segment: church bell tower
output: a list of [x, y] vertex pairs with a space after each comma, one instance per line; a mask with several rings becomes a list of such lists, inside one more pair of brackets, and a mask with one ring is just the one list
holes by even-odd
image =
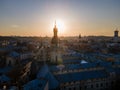
[[58, 29], [56, 25], [56, 20], [54, 25], [53, 32], [53, 36], [51, 42], [51, 62], [56, 63], [57, 63], [59, 59], [61, 57], [60, 54], [61, 56], [59, 49], [59, 39], [57, 33], [58, 35]]

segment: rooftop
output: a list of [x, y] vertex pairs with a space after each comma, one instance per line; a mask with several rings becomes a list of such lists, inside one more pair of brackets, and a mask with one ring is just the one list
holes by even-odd
[[29, 82], [23, 86], [23, 90], [44, 90], [45, 87], [47, 83], [47, 81], [43, 79], [37, 79], [33, 80]]
[[101, 78], [105, 78], [109, 75], [103, 70], [95, 70], [97, 71], [92, 71], [78, 72], [72, 73], [62, 74], [56, 75], [57, 80], [61, 82], [60, 83], [70, 82], [75, 81], [85, 80], [92, 79]]

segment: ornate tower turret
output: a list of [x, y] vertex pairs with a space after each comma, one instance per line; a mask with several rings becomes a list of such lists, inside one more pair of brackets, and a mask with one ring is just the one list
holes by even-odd
[[114, 32], [114, 39], [113, 37], [114, 42], [118, 42], [119, 40], [118, 32], [119, 33], [118, 29], [117, 28]]
[[120, 32], [116, 29], [114, 32], [114, 37], [117, 37], [118, 39], [118, 32]]
[[57, 36], [58, 30], [56, 26], [56, 20], [55, 23], [53, 30], [54, 35], [51, 42], [53, 45], [58, 46], [58, 34]]
[[55, 37], [57, 37], [57, 34], [58, 30], [56, 26], [56, 22], [55, 20], [54, 30], [53, 28], [54, 36]]

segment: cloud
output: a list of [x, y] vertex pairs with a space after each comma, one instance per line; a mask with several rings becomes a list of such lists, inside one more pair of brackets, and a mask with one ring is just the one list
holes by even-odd
[[18, 28], [20, 26], [18, 25], [14, 24], [10, 26], [13, 28]]

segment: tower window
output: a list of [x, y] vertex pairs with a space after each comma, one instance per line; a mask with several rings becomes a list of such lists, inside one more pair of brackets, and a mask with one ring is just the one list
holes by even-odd
[[98, 83], [97, 85], [96, 83], [96, 87], [99, 87]]
[[101, 83], [101, 88], [103, 85], [103, 83]]
[[57, 61], [57, 55], [56, 57], [56, 63]]
[[93, 88], [93, 85], [91, 85], [91, 88]]

